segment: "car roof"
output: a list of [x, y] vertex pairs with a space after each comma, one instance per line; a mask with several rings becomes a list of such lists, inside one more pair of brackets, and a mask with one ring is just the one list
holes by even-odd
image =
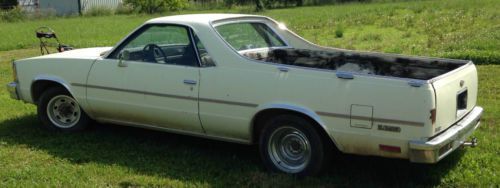
[[214, 21], [228, 19], [247, 17], [260, 18], [266, 18], [263, 16], [244, 14], [185, 14], [183, 15], [178, 15], [161, 17], [148, 20], [146, 23], [168, 23], [189, 24], [187, 23], [209, 24]]

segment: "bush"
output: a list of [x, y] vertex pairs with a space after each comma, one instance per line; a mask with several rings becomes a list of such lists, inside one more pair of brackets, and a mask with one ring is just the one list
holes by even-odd
[[223, 0], [225, 6], [230, 8], [237, 5], [238, 4], [238, 0]]
[[282, 7], [297, 6], [301, 6], [304, 4], [304, 0], [263, 0], [266, 8], [273, 8]]
[[85, 16], [107, 16], [112, 15], [114, 14], [114, 10], [108, 7], [102, 6], [94, 6], [83, 12], [84, 17]]
[[0, 14], [0, 19], [1, 21], [10, 22], [14, 22], [23, 20], [27, 18], [25, 11], [23, 11], [18, 5], [10, 10], [1, 11]]
[[55, 13], [57, 13], [55, 9], [51, 8], [47, 8], [49, 9], [41, 9], [37, 11], [29, 12], [27, 12], [27, 18], [30, 19], [47, 19], [54, 18], [58, 15]]
[[119, 4], [116, 9], [115, 12], [115, 14], [130, 14], [134, 12], [134, 8], [130, 5], [123, 4]]
[[335, 37], [338, 38], [342, 38], [344, 33], [344, 28], [340, 25], [338, 25], [335, 30]]
[[0, 0], [0, 8], [4, 10], [13, 9], [18, 5], [18, 1], [16, 0]]
[[129, 5], [131, 6], [138, 11], [138, 12], [151, 14], [156, 13], [160, 13], [168, 10], [173, 11], [185, 8], [188, 4], [187, 0], [124, 0], [125, 5]]

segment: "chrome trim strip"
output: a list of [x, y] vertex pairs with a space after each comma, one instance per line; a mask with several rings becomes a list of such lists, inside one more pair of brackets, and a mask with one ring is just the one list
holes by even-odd
[[232, 105], [242, 106], [249, 107], [255, 107], [259, 106], [257, 104], [245, 103], [241, 102], [227, 101], [215, 99], [201, 98], [200, 97], [200, 102], [207, 102], [216, 103]]
[[401, 120], [390, 119], [378, 118], [374, 118], [374, 121], [387, 123], [403, 125], [406, 125], [420, 127], [424, 127], [425, 123], [421, 122], [416, 122]]
[[348, 119], [352, 117], [351, 116], [347, 114], [342, 114], [332, 113], [328, 112], [316, 111], [317, 114], [323, 116], [327, 116], [339, 118], [344, 118]]
[[203, 102], [207, 102], [223, 104], [240, 106], [251, 107], [256, 107], [259, 105], [255, 104], [247, 103], [231, 101], [220, 100], [216, 99], [200, 98], [185, 96], [166, 94], [149, 92], [134, 90], [125, 89], [109, 87], [104, 86], [90, 85], [78, 83], [72, 83], [71, 86], [84, 87], [98, 89], [109, 90], [121, 92], [125, 92], [132, 93], [149, 95], [154, 96], [173, 98], [188, 100], [191, 100]]
[[197, 98], [193, 97], [186, 96], [172, 95], [168, 94], [164, 94], [149, 92], [134, 90], [125, 89], [109, 87], [93, 85], [89, 85], [74, 83], [71, 84], [74, 86], [84, 87], [97, 89], [110, 90], [114, 91], [123, 92], [132, 93], [149, 95], [163, 97], [175, 98], [189, 100], [197, 100]]
[[368, 120], [372, 120], [375, 122], [392, 123], [390, 124], [406, 125], [411, 126], [422, 127], [426, 124], [422, 122], [416, 122], [400, 120], [391, 119], [379, 118], [374, 118], [362, 116], [353, 116], [346, 114], [340, 114], [336, 113], [326, 112], [317, 111], [316, 113], [319, 115], [324, 116], [339, 118], [349, 119]]

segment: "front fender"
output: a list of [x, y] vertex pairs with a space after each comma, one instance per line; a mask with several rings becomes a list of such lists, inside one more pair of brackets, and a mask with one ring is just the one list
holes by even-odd
[[35, 94], [33, 89], [34, 85], [37, 81], [47, 81], [52, 82], [61, 86], [65, 88], [70, 94], [78, 103], [82, 109], [84, 111], [92, 118], [94, 117], [90, 110], [86, 110], [88, 109], [88, 105], [86, 102], [86, 88], [82, 88], [82, 90], [78, 92], [77, 92], [71, 87], [71, 83], [70, 83], [64, 79], [58, 76], [45, 74], [40, 74], [42, 75], [38, 75], [33, 78], [30, 87], [30, 92], [31, 96], [27, 99], [31, 99], [34, 104], [35, 100], [35, 97], [34, 99]]
[[[75, 96], [73, 92], [70, 87], [70, 83], [69, 83], [60, 77], [58, 76], [53, 75], [41, 74], [42, 75], [38, 75], [33, 78], [30, 85], [30, 97], [33, 103], [35, 100], [34, 98], [35, 94], [33, 90], [34, 84], [38, 81], [48, 81], [56, 83], [62, 86], [73, 96]], [[79, 102], [78, 99], [77, 102]]]

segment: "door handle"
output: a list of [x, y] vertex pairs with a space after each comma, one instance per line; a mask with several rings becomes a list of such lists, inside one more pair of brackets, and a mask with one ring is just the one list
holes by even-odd
[[278, 70], [282, 72], [288, 72], [289, 70], [289, 68], [285, 67], [277, 67]]
[[197, 81], [193, 80], [187, 80], [187, 79], [183, 81], [184, 84], [195, 85], [197, 84]]
[[345, 79], [353, 79], [354, 77], [352, 73], [348, 72], [344, 72], [338, 71], [337, 73], [336, 71], [336, 75], [338, 78]]

